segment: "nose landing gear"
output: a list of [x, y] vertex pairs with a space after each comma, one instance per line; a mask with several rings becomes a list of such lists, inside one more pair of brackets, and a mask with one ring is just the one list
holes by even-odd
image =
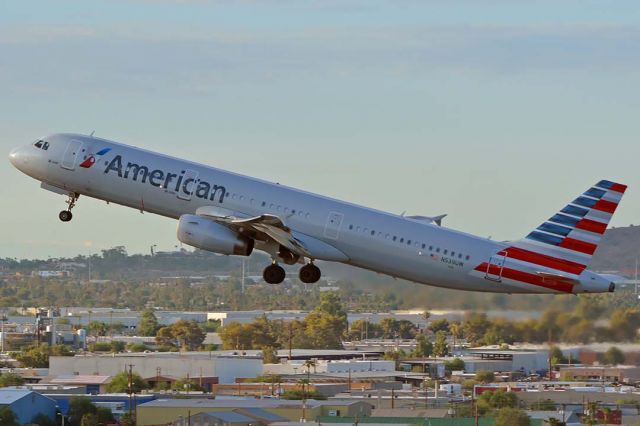
[[65, 202], [69, 205], [68, 206], [67, 210], [64, 210], [59, 213], [59, 219], [63, 222], [67, 222], [71, 220], [73, 216], [71, 212], [72, 209], [75, 205], [79, 197], [79, 194], [75, 193], [71, 193], [73, 194], [70, 194], [67, 201]]

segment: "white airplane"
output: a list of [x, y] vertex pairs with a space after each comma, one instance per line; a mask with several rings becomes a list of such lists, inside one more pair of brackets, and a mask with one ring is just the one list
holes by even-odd
[[40, 181], [42, 188], [68, 196], [68, 208], [60, 212], [59, 220], [69, 222], [80, 194], [179, 220], [176, 237], [183, 243], [205, 250], [228, 255], [249, 256], [254, 248], [268, 253], [273, 261], [262, 272], [265, 282], [275, 284], [284, 281], [285, 271], [278, 263], [303, 264], [299, 271], [300, 281], [307, 283], [317, 282], [322, 274], [313, 261], [319, 260], [339, 262], [424, 284], [454, 289], [507, 293], [593, 293], [614, 291], [616, 277], [593, 273], [587, 266], [626, 188], [623, 184], [601, 180], [525, 237], [517, 241], [499, 242], [440, 227], [443, 215], [433, 217], [396, 215], [341, 201], [95, 137], [77, 134], [53, 134], [10, 152], [10, 162], [22, 172]]

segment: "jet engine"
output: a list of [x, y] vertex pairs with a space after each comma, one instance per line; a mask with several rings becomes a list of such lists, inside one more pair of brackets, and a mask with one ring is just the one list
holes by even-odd
[[254, 246], [254, 240], [240, 235], [229, 228], [213, 221], [196, 215], [185, 214], [180, 217], [177, 230], [177, 238], [181, 242], [200, 249], [227, 255], [238, 255], [247, 256], [251, 254]]

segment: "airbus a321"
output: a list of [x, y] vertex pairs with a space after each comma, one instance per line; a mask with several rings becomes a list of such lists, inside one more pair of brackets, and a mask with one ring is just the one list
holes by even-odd
[[626, 189], [625, 185], [607, 180], [600, 180], [523, 238], [515, 241], [499, 242], [439, 226], [444, 215], [434, 217], [397, 215], [326, 197], [96, 137], [77, 134], [54, 134], [13, 150], [9, 159], [17, 169], [41, 182], [41, 188], [67, 196], [67, 208], [59, 213], [59, 220], [68, 222], [81, 195], [127, 206], [138, 210], [177, 219], [177, 238], [186, 245], [226, 255], [249, 256], [255, 248], [268, 253], [273, 261], [263, 271], [263, 279], [270, 284], [280, 284], [285, 278], [285, 271], [280, 264], [300, 264], [299, 279], [305, 283], [316, 283], [322, 276], [316, 260], [339, 262], [424, 284], [462, 290], [508, 293], [594, 293], [615, 291], [615, 277], [595, 273], [587, 268], [606, 228]]

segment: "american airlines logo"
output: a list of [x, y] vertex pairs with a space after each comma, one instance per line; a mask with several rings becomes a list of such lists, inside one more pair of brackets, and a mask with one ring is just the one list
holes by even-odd
[[111, 151], [111, 148], [103, 148], [95, 154], [91, 154], [78, 166], [85, 168], [90, 168], [97, 162], [96, 157], [100, 157]]
[[162, 188], [173, 191], [177, 193], [181, 192], [187, 195], [193, 195], [199, 198], [215, 201], [217, 196], [217, 202], [223, 203], [226, 190], [224, 186], [212, 184], [203, 180], [195, 180], [191, 177], [185, 178], [185, 169], [178, 173], [167, 172], [159, 169], [150, 170], [147, 166], [129, 162], [123, 167], [122, 155], [116, 155], [109, 163], [104, 171], [105, 175], [111, 172], [117, 173], [118, 177], [149, 184], [155, 187]]

